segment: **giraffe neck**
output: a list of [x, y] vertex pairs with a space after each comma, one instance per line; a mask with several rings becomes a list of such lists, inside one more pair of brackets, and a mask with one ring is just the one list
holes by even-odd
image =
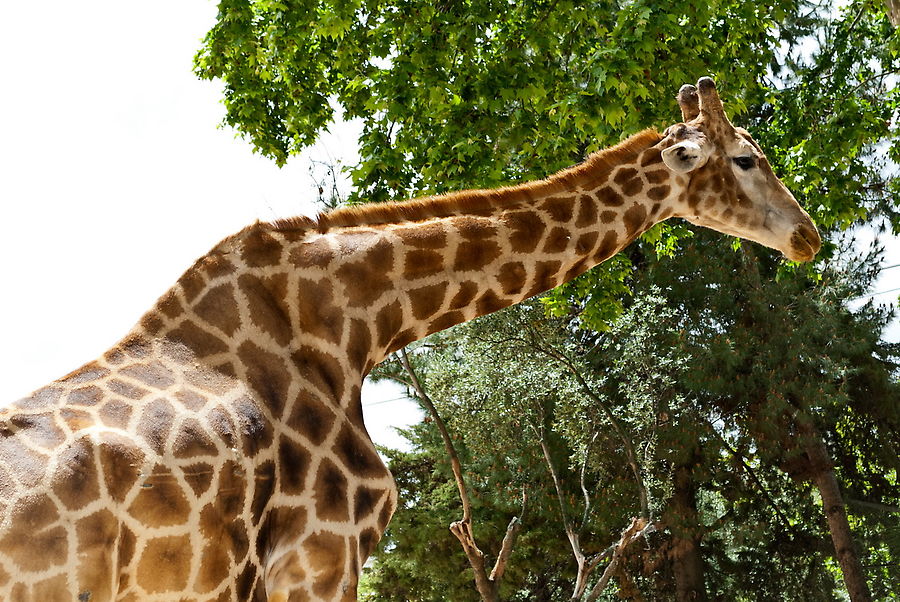
[[[365, 374], [389, 353], [426, 335], [519, 302], [563, 283], [612, 256], [649, 227], [673, 214], [673, 204], [683, 186], [661, 163], [658, 133], [647, 131], [588, 159], [585, 163], [540, 181], [498, 190], [471, 191], [409, 203], [340, 211], [321, 217], [317, 228], [303, 220], [255, 225], [226, 240], [198, 261], [142, 320], [135, 334], [160, 340], [222, 373], [255, 383], [255, 389], [271, 389], [297, 375], [313, 382], [322, 397], [334, 400], [346, 409], [358, 406], [359, 383]], [[283, 407], [282, 392], [264, 391]]]

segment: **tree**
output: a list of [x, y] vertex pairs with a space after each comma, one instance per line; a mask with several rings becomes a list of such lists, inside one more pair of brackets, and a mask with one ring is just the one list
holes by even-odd
[[[619, 564], [619, 558], [628, 545], [653, 533], [659, 525], [652, 520], [665, 495], [657, 490], [661, 480], [643, 471], [654, 453], [655, 419], [628, 411], [637, 407], [653, 413], [654, 404], [643, 394], [613, 376], [627, 374], [634, 380], [650, 371], [635, 369], [634, 362], [622, 357], [607, 382], [598, 382], [582, 354], [570, 344], [571, 329], [561, 320], [547, 321], [539, 304], [529, 304], [479, 320], [472, 328], [459, 328], [429, 344], [431, 352], [418, 351], [410, 355], [427, 386], [457, 438], [454, 444], [463, 446], [475, 497], [485, 506], [499, 508], [514, 506], [518, 487], [525, 487], [530, 504], [520, 542], [513, 550], [512, 569], [520, 580], [511, 584], [525, 600], [537, 595], [528, 584], [540, 584], [540, 591], [547, 590], [547, 557], [559, 558], [563, 566], [567, 547], [574, 570], [571, 600], [596, 600]], [[629, 456], [626, 467], [619, 462], [604, 466], [598, 474], [594, 457], [604, 449]], [[391, 568], [398, 548], [387, 542], [393, 553], [376, 562], [375, 582], [384, 583], [381, 561]], [[641, 362], [647, 359], [647, 332], [639, 326], [644, 320], [628, 322], [642, 340]], [[378, 368], [378, 375], [395, 373], [396, 367], [391, 361]], [[555, 591], [565, 587], [559, 576], [554, 576]], [[593, 583], [588, 582], [597, 567], [603, 574]], [[522, 563], [522, 556], [536, 559], [538, 564]], [[598, 404], [605, 409], [602, 415], [593, 417]], [[416, 432], [414, 440], [422, 445], [421, 433]], [[535, 541], [535, 525], [543, 536]], [[643, 305], [628, 314], [650, 309]], [[423, 387], [415, 386], [421, 399]], [[666, 367], [654, 359], [654, 366]], [[391, 580], [398, 581], [395, 569]]]
[[[683, 84], [708, 74], [717, 75], [729, 112], [750, 128], [820, 226], [842, 228], [880, 213], [898, 221], [891, 203], [898, 189], [895, 181], [871, 188], [872, 174], [882, 168], [886, 144], [895, 160], [900, 154], [893, 118], [899, 98], [890, 78], [898, 73], [899, 41], [882, 8], [870, 0], [854, 0], [835, 15], [832, 3], [801, 0], [755, 3], [722, 0], [703, 2], [546, 1], [511, 4], [497, 0], [443, 0], [437, 3], [414, 0], [222, 0], [219, 15], [195, 61], [200, 77], [221, 79], [225, 85], [226, 124], [235, 127], [262, 153], [281, 163], [314, 140], [339, 109], [343, 117], [363, 120], [359, 164], [351, 171], [354, 189], [349, 202], [373, 202], [470, 187], [486, 187], [550, 173], [645, 127], [670, 125], [676, 115], [672, 95]], [[620, 258], [590, 272], [546, 301], [559, 314], [576, 297], [593, 299], [581, 315], [592, 327], [601, 328], [619, 312], [628, 264]], [[647, 242], [670, 253], [685, 227], [664, 223], [644, 237]]]
[[[365, 124], [351, 202], [378, 201], [544, 175], [643, 127], [668, 125], [674, 117], [673, 90], [703, 74], [717, 75], [736, 121], [750, 128], [777, 170], [832, 240], [822, 255], [828, 259], [836, 247], [834, 233], [855, 224], [882, 220], [896, 231], [900, 222], [895, 204], [900, 182], [886, 175], [900, 155], [896, 125], [899, 40], [880, 2], [856, 0], [835, 11], [828, 3], [785, 1], [767, 3], [711, 2], [546, 2], [510, 4], [493, 0], [379, 1], [225, 0], [197, 58], [197, 73], [225, 81], [226, 122], [245, 134], [261, 152], [281, 162], [314, 139], [339, 106], [345, 116], [361, 118]], [[889, 408], [896, 392], [892, 353], [877, 342], [884, 316], [876, 311], [849, 313], [828, 282], [828, 268], [811, 274], [777, 263], [769, 253], [746, 250], [738, 255], [679, 225], [664, 225], [648, 233], [641, 244], [542, 300], [557, 318], [575, 314], [583, 337], [600, 337], [632, 303], [628, 291], [653, 282], [665, 292], [666, 303], [686, 311], [687, 357], [703, 368], [680, 391], [691, 398], [691, 410], [671, 414], [683, 432], [664, 441], [668, 447], [699, 451], [663, 462], [673, 476], [669, 523], [683, 518], [684, 528], [665, 535], [686, 561], [679, 570], [685, 592], [702, 579], [710, 594], [742, 591], [735, 574], [749, 575], [757, 591], [827, 592], [832, 587], [822, 551], [803, 546], [820, 541], [821, 529], [806, 503], [813, 480], [823, 493], [837, 482], [849, 507], [870, 564], [892, 567], [898, 557], [889, 520], [895, 513], [896, 418]], [[624, 558], [621, 565], [652, 572], [635, 586], [646, 590], [670, 578], [665, 560], [649, 553]], [[867, 576], [876, 595], [897, 585], [869, 568]], [[671, 255], [677, 249], [683, 263], [656, 267], [656, 254]], [[479, 461], [471, 470], [485, 469], [495, 485], [505, 473]], [[560, 438], [557, 454], [572, 453], [580, 440]], [[717, 302], [709, 312], [693, 311], [712, 291]], [[872, 431], [889, 444], [887, 453], [872, 442]], [[730, 431], [716, 426], [726, 416]], [[805, 344], [799, 332], [820, 346]]]

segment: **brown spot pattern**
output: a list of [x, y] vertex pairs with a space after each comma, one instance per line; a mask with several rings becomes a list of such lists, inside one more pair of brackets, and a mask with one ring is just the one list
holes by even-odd
[[349, 335], [346, 347], [348, 359], [353, 367], [362, 372], [367, 372], [369, 368], [369, 356], [372, 345], [372, 336], [368, 325], [363, 320], [353, 320], [350, 327]]
[[670, 186], [659, 186], [650, 189], [647, 193], [648, 197], [653, 200], [659, 201], [665, 198], [670, 192]]
[[107, 389], [111, 392], [133, 400], [139, 400], [146, 396], [149, 392], [148, 390], [118, 379], [113, 379], [107, 382]]
[[319, 400], [315, 394], [305, 390], [299, 394], [288, 422], [290, 427], [309, 439], [313, 444], [318, 445], [322, 443], [329, 432], [335, 418], [334, 412], [324, 402]]
[[321, 531], [313, 534], [306, 539], [302, 545], [303, 552], [315, 575], [315, 582], [313, 586], [314, 593], [321, 598], [330, 599], [334, 597], [344, 572], [346, 559], [346, 546], [344, 538], [329, 532]]
[[450, 302], [449, 307], [451, 309], [459, 309], [468, 306], [475, 297], [479, 289], [478, 285], [474, 282], [470, 281], [465, 281], [460, 284], [459, 289]]
[[504, 295], [512, 295], [517, 294], [523, 289], [526, 282], [526, 270], [522, 262], [510, 262], [501, 266], [497, 277], [501, 290]]
[[301, 243], [292, 247], [288, 259], [290, 263], [300, 268], [308, 268], [312, 267], [321, 268], [327, 265], [332, 259], [334, 254], [324, 237], [319, 239], [308, 242]]
[[203, 462], [199, 462], [188, 465], [182, 469], [182, 474], [194, 493], [194, 495], [198, 497], [208, 490], [212, 482], [213, 472], [213, 467], [209, 464]]
[[287, 295], [287, 274], [281, 274], [267, 278], [261, 278], [246, 274], [239, 277], [238, 286], [246, 298], [250, 311], [250, 320], [262, 330], [267, 333], [278, 343], [284, 346], [288, 344], [293, 336], [293, 332], [288, 309], [286, 305]]
[[283, 436], [279, 440], [278, 457], [280, 486], [283, 491], [290, 495], [302, 493], [311, 460], [310, 454], [307, 450]]
[[364, 257], [359, 260], [346, 263], [337, 270], [336, 274], [343, 284], [348, 304], [352, 307], [365, 307], [370, 305], [385, 294], [394, 284], [387, 274], [393, 266], [393, 248], [387, 240], [378, 240], [366, 253]]
[[647, 166], [662, 162], [661, 149], [651, 148], [642, 153], [640, 160], [640, 165], [643, 167], [647, 167]]
[[595, 261], [601, 262], [607, 259], [616, 253], [618, 240], [617, 234], [613, 231], [609, 231], [604, 236], [594, 256]]
[[128, 513], [143, 524], [149, 527], [160, 527], [184, 524], [188, 519], [190, 512], [190, 506], [179, 483], [169, 468], [158, 463], [151, 473], [141, 483], [139, 493], [128, 508]]
[[555, 227], [550, 232], [543, 246], [542, 252], [547, 253], [551, 253], [555, 254], [564, 252], [568, 246], [570, 238], [570, 234], [567, 229], [560, 227]]
[[335, 442], [333, 451], [347, 469], [354, 474], [363, 478], [369, 478], [385, 476], [386, 471], [382, 462], [375, 451], [373, 446], [367, 443], [354, 433], [350, 426], [345, 424]]
[[476, 301], [476, 308], [479, 315], [483, 315], [494, 312], [509, 305], [510, 303], [498, 297], [494, 291], [488, 290], [481, 295]]
[[411, 290], [408, 294], [410, 300], [413, 316], [416, 319], [423, 320], [433, 315], [440, 309], [443, 304], [448, 286], [447, 282], [441, 282], [436, 284]]
[[111, 399], [102, 406], [97, 414], [100, 416], [100, 421], [107, 426], [119, 429], [124, 429], [128, 426], [128, 422], [131, 418], [132, 409], [130, 404], [119, 399]]
[[318, 469], [314, 486], [315, 496], [316, 514], [324, 520], [339, 521], [349, 520], [348, 487], [347, 479], [337, 466], [331, 460], [324, 458]]
[[557, 277], [561, 268], [561, 261], [551, 261], [539, 262], [536, 264], [532, 288], [526, 293], [526, 297], [530, 297], [553, 288], [557, 283]]
[[252, 458], [262, 451], [268, 448], [272, 442], [274, 436], [272, 423], [265, 410], [256, 400], [244, 396], [235, 401], [232, 405], [243, 453]]
[[249, 267], [258, 267], [279, 265], [280, 261], [283, 245], [270, 234], [264, 231], [257, 229], [247, 235], [244, 239], [241, 251], [242, 258]]
[[465, 318], [464, 314], [459, 311], [452, 311], [440, 316], [429, 324], [427, 330], [427, 334], [431, 334], [463, 322]]
[[382, 348], [389, 344], [391, 339], [401, 327], [403, 323], [403, 311], [399, 301], [394, 301], [379, 310], [375, 318], [377, 345]]
[[92, 385], [84, 387], [81, 387], [74, 390], [67, 396], [66, 400], [69, 404], [85, 406], [93, 406], [103, 399], [103, 392], [99, 387]]
[[232, 336], [241, 324], [238, 306], [234, 296], [234, 286], [228, 282], [209, 289], [206, 293], [193, 307], [194, 313], [201, 319], [211, 325], [220, 329], [228, 336]]
[[174, 421], [175, 415], [174, 407], [165, 399], [160, 398], [152, 401], [145, 407], [137, 428], [137, 434], [143, 438], [156, 453], [162, 455], [164, 451], [164, 447]]
[[228, 351], [228, 347], [224, 342], [214, 335], [204, 330], [191, 321], [183, 321], [181, 325], [169, 332], [169, 337], [184, 344], [200, 358], [215, 354], [223, 353]]
[[636, 169], [629, 167], [619, 169], [613, 179], [614, 182], [622, 187], [626, 182], [636, 177], [638, 173]]
[[627, 236], [630, 237], [641, 231], [646, 221], [647, 215], [646, 209], [641, 205], [636, 204], [625, 212], [623, 219], [625, 224]]
[[429, 276], [439, 273], [443, 270], [443, 254], [432, 250], [413, 249], [406, 253], [404, 267], [404, 278], [412, 280]]
[[191, 548], [189, 536], [170, 536], [153, 539], [147, 542], [137, 567], [137, 580], [145, 590], [151, 593], [178, 592], [186, 589], [191, 563]]
[[582, 195], [579, 200], [579, 209], [577, 218], [575, 224], [576, 227], [584, 227], [596, 223], [597, 219], [597, 213], [598, 209], [594, 200], [589, 195]]
[[100, 496], [99, 478], [94, 455], [94, 446], [85, 437], [77, 440], [58, 453], [58, 462], [56, 471], [53, 478], [53, 490], [65, 507], [71, 510], [78, 510], [95, 500]]
[[183, 422], [178, 431], [173, 443], [172, 450], [174, 457], [179, 458], [191, 458], [207, 456], [216, 456], [219, 451], [200, 422], [194, 418], [189, 418]]
[[454, 269], [458, 271], [467, 271], [478, 270], [495, 261], [501, 254], [501, 249], [496, 241], [488, 239], [483, 240], [465, 241], [461, 242], [458, 246], [454, 260]]
[[291, 381], [291, 376], [283, 359], [278, 355], [265, 350], [250, 341], [246, 341], [238, 347], [238, 356], [245, 366], [247, 381], [276, 418], [281, 416], [286, 402], [287, 390]]
[[669, 173], [664, 169], [658, 169], [660, 170], [649, 171], [644, 174], [648, 182], [652, 185], [657, 185], [662, 183], [668, 181], [669, 177]]
[[446, 248], [447, 244], [447, 237], [443, 226], [437, 223], [423, 224], [410, 228], [399, 228], [394, 231], [406, 245], [420, 249], [442, 250]]
[[614, 207], [618, 207], [624, 204], [624, 198], [609, 186], [605, 186], [596, 192], [596, 196], [600, 203], [606, 206]]
[[330, 399], [341, 399], [345, 387], [343, 370], [337, 358], [327, 353], [308, 346], [302, 346], [291, 355], [294, 365], [299, 371], [303, 380], [317, 388]]
[[548, 212], [552, 220], [561, 223], [568, 223], [572, 218], [574, 214], [574, 197], [550, 197], [541, 202], [539, 208], [544, 211]]
[[534, 211], [518, 211], [508, 213], [502, 218], [510, 230], [509, 241], [514, 252], [523, 253], [531, 253], [536, 249], [546, 227], [542, 219]]
[[267, 461], [256, 467], [254, 474], [254, 482], [253, 495], [251, 503], [251, 522], [255, 525], [259, 524], [261, 518], [274, 493], [276, 484], [275, 475], [275, 464], [271, 461]]
[[643, 187], [643, 180], [639, 177], [635, 177], [623, 183], [621, 188], [624, 195], [631, 197], [636, 195], [642, 191]]

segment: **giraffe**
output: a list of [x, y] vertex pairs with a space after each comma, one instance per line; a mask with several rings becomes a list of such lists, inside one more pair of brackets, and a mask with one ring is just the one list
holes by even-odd
[[775, 175], [751, 135], [729, 123], [712, 79], [705, 78], [678, 91], [683, 121], [660, 133], [649, 129], [546, 179], [494, 190], [473, 190], [407, 202], [340, 209], [320, 216], [254, 224], [223, 240], [195, 263], [120, 342], [92, 362], [0, 410], [0, 598], [13, 601], [190, 600], [354, 601], [361, 568], [385, 529], [397, 504], [396, 485], [369, 438], [362, 416], [360, 390], [363, 377], [388, 354], [424, 336], [516, 303], [571, 279], [618, 252], [656, 222], [675, 217], [772, 247], [794, 261], [811, 261], [821, 242], [810, 218]]

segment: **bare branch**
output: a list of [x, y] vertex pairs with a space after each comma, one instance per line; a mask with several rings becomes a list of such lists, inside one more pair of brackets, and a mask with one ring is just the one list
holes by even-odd
[[900, 513], [900, 507], [896, 506], [883, 504], [874, 502], [856, 499], [847, 497], [845, 500], [847, 504], [858, 507], [888, 513]]
[[410, 363], [405, 348], [399, 350], [399, 358], [402, 365], [409, 377], [413, 388], [431, 415], [438, 428], [450, 459], [452, 469], [463, 507], [463, 522], [469, 522], [471, 518], [471, 506], [461, 467], [460, 461], [445, 423], [437, 411], [431, 399], [425, 391]]
[[471, 505], [462, 472], [460, 461], [445, 423], [437, 411], [434, 404], [424, 389], [408, 358], [405, 348], [399, 350], [399, 359], [411, 382], [413, 387], [423, 404], [429, 412], [438, 428], [447, 451], [463, 508], [463, 519], [450, 524], [450, 530], [459, 541], [474, 573], [476, 586], [484, 602], [497, 602], [497, 585], [489, 579], [486, 573], [484, 555], [475, 542], [471, 521]]
[[[489, 577], [485, 567], [485, 555], [478, 547], [473, 534], [471, 503], [463, 476], [460, 460], [445, 423], [412, 367], [404, 347], [398, 354], [399, 360], [409, 378], [409, 383], [427, 409], [438, 428], [448, 455], [463, 508], [463, 518], [449, 525], [450, 530], [459, 541], [473, 571], [476, 587], [484, 602], [497, 602], [500, 581], [505, 571], [516, 540], [522, 526], [521, 518], [515, 517], [510, 521], [494, 566]], [[524, 514], [527, 497], [523, 489], [522, 516]]]
[[516, 540], [522, 526], [521, 518], [517, 517], [513, 517], [508, 525], [506, 533], [504, 537], [498, 557], [489, 577], [491, 582], [498, 583], [505, 571], [510, 556]]
[[644, 537], [658, 530], [658, 524], [640, 517], [632, 518], [631, 524], [623, 532], [618, 542], [606, 550], [602, 555], [612, 554], [612, 558], [598, 581], [591, 590], [585, 602], [595, 602], [606, 586], [617, 568], [622, 556], [629, 545], [638, 539]]
[[564, 529], [572, 547], [573, 552], [578, 560], [580, 565], [583, 560], [584, 556], [580, 546], [578, 535], [571, 523], [565, 503], [565, 497], [563, 493], [558, 473], [551, 457], [549, 449], [542, 433], [539, 439], [542, 452], [556, 490], [557, 498], [559, 503]]
[[591, 504], [591, 498], [587, 489], [585, 477], [586, 473], [586, 468], [588, 461], [590, 451], [599, 435], [599, 432], [595, 432], [590, 442], [585, 448], [583, 460], [580, 471], [580, 484], [585, 502], [585, 505], [580, 526], [579, 527], [579, 531], [583, 531], [588, 521]]

